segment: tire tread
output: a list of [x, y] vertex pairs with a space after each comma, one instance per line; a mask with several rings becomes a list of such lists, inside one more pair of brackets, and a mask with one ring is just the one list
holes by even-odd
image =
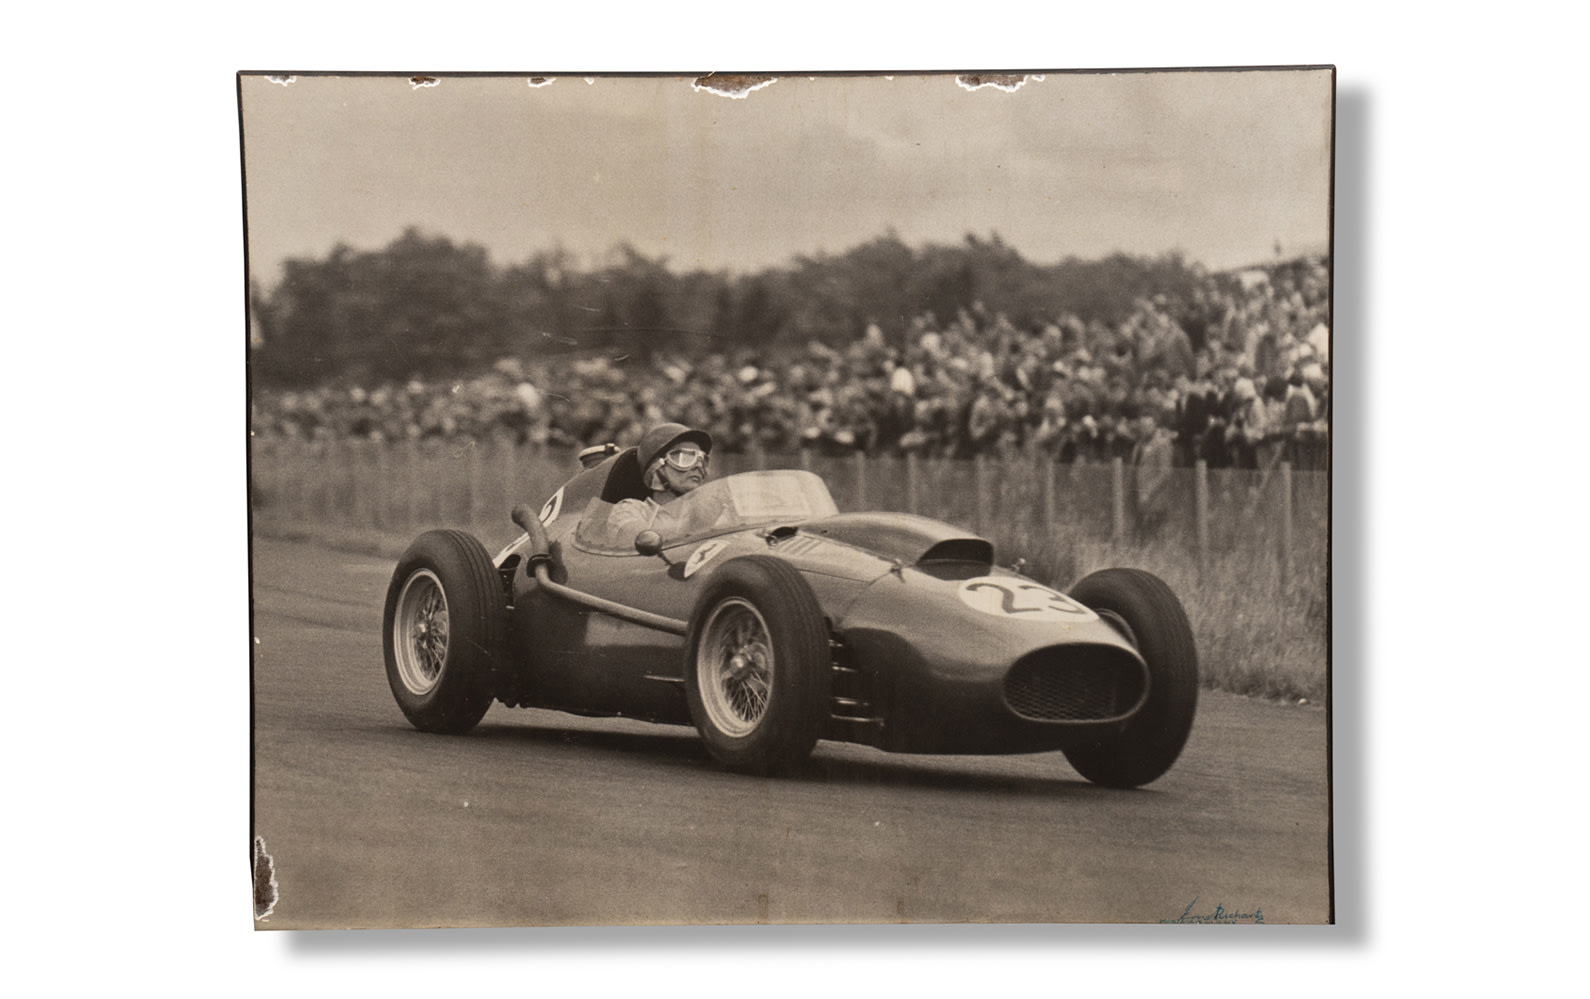
[[[506, 645], [506, 608], [495, 569], [482, 544], [470, 533], [449, 528], [422, 533], [400, 558], [389, 586], [383, 622], [383, 641], [389, 684], [400, 707], [413, 726], [423, 731], [442, 734], [462, 734], [474, 728], [492, 704], [491, 673], [503, 655]], [[447, 658], [436, 686], [424, 696], [417, 697], [402, 684], [395, 667], [392, 632], [397, 598], [407, 577], [420, 568], [429, 568], [440, 579], [448, 602], [449, 642]]]
[[1107, 787], [1131, 788], [1152, 782], [1169, 770], [1186, 744], [1195, 715], [1199, 683], [1196, 644], [1184, 607], [1167, 584], [1153, 573], [1131, 568], [1111, 568], [1092, 573], [1072, 588], [1071, 596], [1090, 608], [1110, 610], [1121, 615], [1133, 631], [1150, 670], [1150, 690], [1148, 702], [1117, 737], [1065, 750], [1069, 762], [1088, 780]]
[[[797, 569], [781, 559], [766, 555], [748, 555], [726, 562], [704, 589], [693, 614], [686, 649], [686, 689], [692, 716], [710, 752], [733, 770], [763, 775], [787, 772], [806, 760], [827, 724], [832, 683], [827, 621], [809, 584]], [[775, 649], [777, 668], [774, 693], [764, 724], [744, 739], [729, 739], [712, 729], [701, 706], [695, 659], [701, 628], [711, 609], [728, 595], [741, 595], [757, 603], [771, 631], [780, 631], [791, 646]]]

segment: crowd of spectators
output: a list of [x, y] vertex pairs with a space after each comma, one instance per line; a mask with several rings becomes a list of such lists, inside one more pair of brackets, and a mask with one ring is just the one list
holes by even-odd
[[251, 426], [256, 435], [299, 438], [497, 438], [555, 446], [634, 443], [655, 422], [677, 421], [709, 430], [721, 450], [790, 453], [798, 449], [953, 457], [1040, 453], [1064, 462], [1129, 458], [1150, 442], [1170, 450], [1178, 466], [1202, 459], [1212, 467], [1261, 467], [1285, 455], [1303, 467], [1323, 467], [1330, 400], [1329, 275], [1325, 259], [1320, 258], [1209, 278], [1188, 298], [1145, 297], [1117, 328], [1068, 316], [1024, 330], [976, 305], [945, 322], [926, 314], [890, 338], [873, 325], [842, 349], [815, 342], [780, 355], [734, 350], [701, 356], [661, 351], [648, 358], [568, 355], [539, 359], [506, 358], [476, 377], [463, 380], [292, 390], [256, 389]]

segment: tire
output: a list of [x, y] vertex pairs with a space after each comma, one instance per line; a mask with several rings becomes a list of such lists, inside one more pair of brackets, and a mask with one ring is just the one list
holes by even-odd
[[762, 775], [788, 772], [808, 758], [829, 717], [832, 677], [827, 625], [816, 597], [802, 575], [785, 561], [755, 554], [728, 561], [714, 576], [695, 605], [686, 644], [685, 683], [690, 715], [711, 754], [733, 770]]
[[1114, 788], [1133, 788], [1152, 782], [1170, 769], [1186, 743], [1196, 710], [1199, 683], [1196, 648], [1191, 628], [1182, 604], [1163, 581], [1146, 571], [1117, 568], [1090, 574], [1074, 587], [1070, 595], [1124, 631], [1146, 661], [1150, 677], [1148, 701], [1117, 736], [1065, 750], [1066, 757], [1074, 768], [1092, 783]]
[[506, 651], [506, 608], [495, 569], [480, 542], [465, 532], [447, 530], [427, 532], [415, 541], [398, 562], [387, 594], [383, 624], [386, 674], [397, 704], [414, 727], [430, 733], [461, 734], [472, 730], [492, 704], [491, 671]]

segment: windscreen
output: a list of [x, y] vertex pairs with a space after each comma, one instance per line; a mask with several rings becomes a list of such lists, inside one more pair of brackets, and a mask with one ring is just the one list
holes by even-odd
[[838, 514], [837, 508], [822, 479], [811, 473], [795, 469], [744, 473], [709, 482], [664, 505], [633, 500], [614, 505], [593, 500], [583, 514], [575, 540], [583, 547], [607, 552], [633, 554], [635, 535], [646, 529], [658, 531], [665, 546], [696, 537], [753, 527], [800, 523]]
[[700, 495], [708, 490], [721, 489], [727, 492], [736, 526], [767, 525], [777, 523], [795, 523], [834, 515], [839, 512], [823, 481], [812, 473], [794, 470], [746, 473], [711, 482], [684, 496], [678, 502], [688, 504], [698, 500], [704, 503], [713, 503], [713, 497]]

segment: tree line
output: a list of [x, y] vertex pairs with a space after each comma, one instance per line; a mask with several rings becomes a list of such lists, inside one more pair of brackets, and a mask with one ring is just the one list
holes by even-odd
[[664, 257], [649, 257], [623, 244], [599, 262], [582, 266], [564, 249], [541, 250], [520, 263], [497, 267], [482, 247], [411, 228], [381, 250], [359, 251], [339, 243], [323, 259], [289, 259], [275, 288], [250, 287], [252, 373], [261, 383], [285, 386], [445, 377], [478, 371], [499, 358], [594, 350], [644, 357], [662, 351], [694, 353], [748, 347], [773, 353], [816, 340], [833, 346], [851, 342], [875, 324], [890, 343], [902, 344], [912, 319], [930, 313], [946, 320], [975, 306], [1004, 316], [1020, 328], [1039, 330], [1064, 315], [1113, 328], [1125, 320], [1142, 298], [1163, 295], [1197, 348], [1205, 323], [1192, 292], [1207, 275], [1175, 253], [1152, 257], [1117, 254], [1093, 261], [1069, 258], [1052, 265], [1034, 264], [993, 234], [988, 239], [969, 234], [959, 244], [910, 247], [891, 232], [838, 254], [800, 255], [787, 265], [744, 274], [697, 270], [675, 274]]

